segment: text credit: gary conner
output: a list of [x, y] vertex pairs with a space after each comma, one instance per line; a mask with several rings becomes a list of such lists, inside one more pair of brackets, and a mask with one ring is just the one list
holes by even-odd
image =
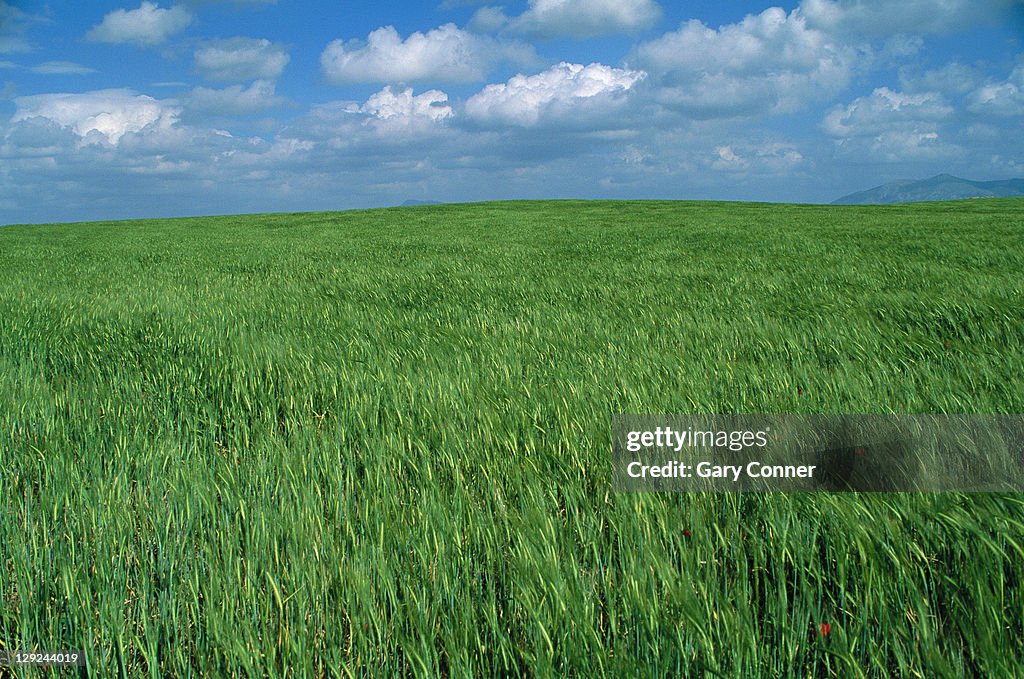
[[[640, 461], [630, 462], [626, 467], [627, 475], [633, 478], [674, 478], [731, 479], [737, 482], [743, 474], [750, 478], [812, 478], [816, 465], [770, 465], [755, 461], [742, 465], [719, 464], [703, 461], [692, 464], [674, 460], [651, 466]], [[626, 449], [632, 453], [648, 448], [672, 449], [677, 452], [686, 447], [715, 447], [738, 451], [748, 447], [767, 447], [769, 429], [757, 431], [714, 431], [658, 427], [652, 431], [632, 431], [627, 434]]]

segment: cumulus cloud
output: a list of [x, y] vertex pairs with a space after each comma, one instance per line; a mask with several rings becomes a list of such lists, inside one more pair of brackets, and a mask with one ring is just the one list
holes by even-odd
[[603, 112], [611, 113], [611, 105], [621, 100], [621, 96], [646, 76], [642, 71], [619, 69], [596, 63], [585, 66], [563, 62], [534, 76], [516, 75], [505, 83], [488, 85], [465, 102], [466, 115], [479, 123], [504, 124], [526, 127], [533, 126], [545, 119], [557, 119], [577, 115], [588, 102], [598, 103]]
[[[533, 50], [508, 36], [580, 36], [646, 27], [635, 10], [654, 3], [535, 0], [508, 15], [493, 3], [471, 2], [475, 16], [464, 29], [451, 24], [409, 35], [388, 26], [360, 36], [364, 41], [332, 41], [320, 55], [325, 80], [337, 83], [377, 83], [355, 100], [313, 105], [282, 122], [232, 119], [291, 103], [276, 94], [275, 83], [289, 64], [289, 47], [252, 37], [189, 41], [184, 65], [204, 80], [187, 84], [171, 73], [159, 86], [177, 88], [177, 101], [124, 89], [15, 98], [8, 88], [12, 117], [0, 116], [0, 178], [6, 201], [22, 214], [77, 219], [129, 214], [134, 199], [138, 214], [313, 209], [394, 204], [411, 197], [470, 200], [504, 197], [591, 196], [829, 200], [841, 193], [830, 180], [870, 187], [876, 175], [925, 176], [924, 169], [990, 177], [1020, 167], [1016, 129], [1024, 112], [1024, 67], [995, 71], [996, 51], [963, 54], [974, 61], [929, 70], [946, 51], [931, 51], [938, 25], [886, 34], [863, 23], [855, 2], [806, 0], [790, 13], [776, 7], [719, 27], [692, 21], [638, 45], [624, 64], [537, 63]], [[75, 73], [85, 65], [44, 61], [48, 56], [18, 64], [0, 61], [0, 75], [28, 76], [30, 70]], [[199, 0], [154, 0], [129, 11], [124, 16], [149, 8], [158, 18], [180, 6], [199, 12]], [[516, 68], [449, 98], [441, 82], [472, 82], [511, 62]], [[861, 80], [863, 74], [889, 78], [901, 66], [899, 85]], [[765, 115], [804, 109], [816, 101], [819, 112], [787, 117]], [[854, 80], [866, 89], [836, 98]], [[937, 1], [936, 8], [961, 6]]]
[[465, 31], [450, 23], [425, 33], [415, 32], [403, 40], [394, 27], [388, 26], [377, 29], [370, 33], [366, 42], [335, 40], [329, 43], [321, 55], [321, 65], [326, 78], [334, 84], [378, 82], [396, 82], [409, 83], [426, 80], [442, 82], [472, 82], [482, 80], [493, 65], [501, 61], [528, 62], [534, 59], [533, 49], [519, 43], [508, 43]]
[[149, 128], [169, 128], [177, 122], [181, 109], [172, 102], [162, 101], [124, 89], [109, 89], [83, 93], [71, 94], [64, 93], [35, 95], [14, 98], [16, 110], [11, 119], [12, 124], [39, 119], [50, 122], [63, 130], [70, 130], [86, 144], [95, 143], [117, 145], [126, 134], [139, 132]]
[[1024, 64], [1019, 64], [1011, 73], [1005, 81], [989, 82], [976, 89], [968, 98], [968, 108], [971, 112], [1006, 117], [1024, 116]]
[[853, 72], [856, 54], [853, 48], [835, 41], [825, 32], [811, 28], [798, 10], [788, 14], [774, 6], [757, 15], [749, 15], [740, 22], [712, 29], [698, 20], [687, 21], [676, 31], [639, 45], [630, 61], [651, 73], [657, 87], [655, 96], [664, 105], [696, 118], [747, 116], [768, 112], [797, 110], [811, 99], [834, 95], [847, 85]]
[[193, 90], [188, 100], [189, 109], [223, 115], [242, 115], [266, 110], [283, 104], [286, 100], [275, 95], [275, 82], [264, 80], [256, 80], [246, 88], [238, 84], [222, 89], [199, 87]]
[[932, 126], [950, 117], [954, 110], [938, 93], [907, 94], [882, 87], [874, 90], [871, 95], [858, 98], [848, 105], [835, 107], [824, 117], [823, 128], [829, 135], [838, 138], [877, 135], [898, 126], [918, 126], [925, 124]]
[[753, 174], [768, 174], [791, 173], [805, 163], [805, 157], [791, 144], [774, 142], [762, 144], [731, 143], [715, 147], [707, 164], [714, 170], [732, 173]]
[[289, 55], [285, 47], [265, 39], [238, 37], [232, 39], [211, 41], [205, 43], [194, 52], [195, 66], [207, 79], [217, 81], [242, 81], [254, 79], [272, 80], [278, 78], [290, 59]]
[[543, 38], [566, 36], [582, 38], [619, 33], [633, 33], [652, 27], [661, 16], [661, 8], [652, 0], [529, 0], [529, 7], [526, 12], [510, 21], [507, 30]]
[[822, 123], [822, 129], [837, 140], [839, 150], [848, 155], [862, 155], [889, 162], [948, 159], [961, 155], [961, 149], [946, 139], [941, 126], [954, 115], [954, 108], [938, 93], [907, 94], [882, 87], [874, 90], [871, 95], [858, 98], [846, 106], [837, 106], [827, 113]]
[[274, 145], [254, 139], [233, 137], [225, 132], [203, 127], [191, 127], [179, 122], [176, 106], [122, 89], [71, 95], [42, 95], [51, 101], [22, 99], [16, 120], [0, 126], [0, 173], [9, 172], [4, 183], [6, 196], [12, 200], [14, 209], [6, 214], [8, 219], [37, 220], [76, 220], [242, 211], [267, 194], [267, 183], [248, 179], [247, 168], [233, 158], [244, 150], [267, 154]]
[[454, 112], [448, 104], [448, 95], [442, 91], [430, 90], [415, 96], [411, 87], [396, 91], [389, 85], [382, 90], [372, 95], [360, 108], [360, 112], [367, 113], [377, 118], [386, 120], [423, 118], [436, 122], [452, 117]]
[[899, 73], [901, 86], [904, 91], [916, 93], [925, 92], [936, 92], [948, 95], [962, 95], [977, 87], [982, 79], [982, 74], [977, 68], [955, 61], [938, 68], [920, 72], [908, 67], [902, 68]]
[[873, 140], [871, 150], [875, 156], [890, 162], [902, 162], [926, 160], [937, 160], [950, 159], [961, 155], [961, 150], [953, 144], [947, 142], [941, 137], [939, 132], [932, 130], [892, 130], [883, 133]]
[[1019, 0], [803, 0], [799, 9], [812, 26], [835, 33], [858, 33], [872, 35], [888, 35], [900, 33], [925, 34], [941, 34], [963, 29], [964, 27], [997, 20], [1013, 10], [1014, 5], [1019, 5]]
[[[431, 89], [416, 95], [411, 87], [386, 86], [363, 101], [335, 101], [317, 105], [288, 125], [279, 135], [279, 139], [308, 146], [316, 160], [311, 161], [325, 168], [341, 162], [350, 167], [357, 165], [369, 168], [383, 159], [396, 160], [428, 153], [451, 153], [453, 146], [448, 141], [453, 134], [451, 126], [445, 124], [456, 115], [445, 92]], [[443, 144], [435, 143], [439, 135], [447, 135]]]
[[192, 13], [185, 7], [175, 6], [165, 9], [148, 0], [141, 3], [140, 7], [132, 10], [118, 9], [107, 14], [101, 23], [92, 28], [86, 35], [87, 39], [95, 42], [112, 43], [130, 43], [142, 46], [153, 46], [164, 42], [172, 35], [186, 28], [192, 21]]

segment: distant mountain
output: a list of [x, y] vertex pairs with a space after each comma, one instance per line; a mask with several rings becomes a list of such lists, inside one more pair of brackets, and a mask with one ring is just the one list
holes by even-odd
[[833, 204], [872, 204], [951, 200], [986, 197], [1003, 197], [1024, 195], [1024, 179], [1014, 179], [990, 181], [974, 181], [960, 178], [947, 174], [940, 174], [928, 179], [920, 180], [899, 180], [860, 192], [853, 193], [833, 201]]
[[436, 205], [441, 204], [437, 201], [425, 200], [417, 200], [409, 199], [401, 203], [400, 207], [405, 207], [425, 205]]

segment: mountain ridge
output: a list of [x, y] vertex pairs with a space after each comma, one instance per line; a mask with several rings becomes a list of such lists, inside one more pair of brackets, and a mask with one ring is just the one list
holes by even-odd
[[833, 201], [833, 205], [898, 203], [951, 200], [987, 197], [1004, 197], [1024, 195], [1024, 179], [1019, 178], [985, 181], [976, 181], [962, 178], [946, 173], [942, 173], [929, 178], [918, 180], [898, 180], [844, 196]]

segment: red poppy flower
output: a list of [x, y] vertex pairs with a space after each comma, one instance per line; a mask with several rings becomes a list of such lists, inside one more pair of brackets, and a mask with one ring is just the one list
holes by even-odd
[[691, 531], [688, 529], [684, 529], [682, 532], [683, 536], [687, 538], [691, 537]]
[[818, 627], [818, 631], [821, 636], [828, 636], [831, 630], [831, 625], [828, 623], [821, 623]]

